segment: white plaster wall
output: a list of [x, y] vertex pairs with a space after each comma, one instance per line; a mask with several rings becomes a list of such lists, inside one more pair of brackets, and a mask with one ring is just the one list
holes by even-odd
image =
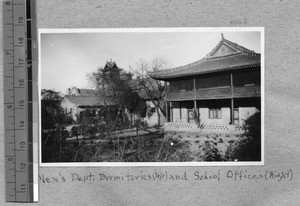
[[181, 110], [182, 116], [182, 123], [188, 123], [187, 120], [187, 109], [185, 108], [181, 108], [182, 112]]
[[172, 109], [173, 111], [173, 122], [181, 122], [180, 117], [180, 109], [178, 108], [174, 108]]
[[260, 111], [255, 107], [240, 107], [239, 110], [239, 124], [242, 125], [245, 123], [245, 119], [246, 120], [251, 116], [256, 113]]
[[208, 122], [209, 117], [208, 108], [199, 108], [200, 119], [200, 123], [202, 123], [207, 124]]
[[220, 119], [210, 119], [209, 116], [209, 108], [199, 108], [200, 116], [200, 122], [206, 124], [229, 124], [230, 122], [230, 108], [226, 108], [221, 108], [222, 114], [222, 118]]
[[[79, 110], [81, 110], [77, 108], [77, 105], [66, 99], [64, 99], [61, 104], [61, 106], [64, 110], [67, 109], [67, 113], [69, 113], [72, 108], [72, 112], [71, 114], [73, 118], [76, 122], [76, 119], [77, 121], [76, 114], [80, 112]], [[83, 110], [82, 108], [81, 111]]]
[[220, 108], [222, 109], [222, 116], [223, 124], [229, 124], [231, 120], [230, 119], [231, 115], [230, 108], [228, 107], [224, 108]]
[[[147, 122], [148, 126], [153, 126], [157, 124], [158, 122], [158, 115], [156, 111], [155, 113], [153, 113], [150, 117], [146, 117], [142, 119]], [[161, 124], [163, 124], [165, 122], [165, 118], [164, 114], [160, 111], [159, 110]]]
[[[158, 116], [157, 111], [155, 112], [149, 117], [146, 117], [142, 119], [147, 122], [148, 126], [153, 126], [157, 124], [158, 122]], [[165, 117], [163, 113], [159, 110], [160, 118], [161, 124], [165, 122]], [[155, 106], [152, 101], [147, 101], [146, 104], [152, 108], [155, 108]], [[129, 116], [128, 116], [129, 118], [131, 117]]]
[[77, 88], [71, 88], [70, 95], [76, 95], [77, 96], [78, 95], [77, 90]]

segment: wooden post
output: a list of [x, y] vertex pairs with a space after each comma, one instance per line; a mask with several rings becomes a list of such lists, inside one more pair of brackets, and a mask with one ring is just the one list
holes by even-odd
[[166, 100], [168, 100], [168, 95], [167, 82], [165, 80], [164, 84], [165, 82], [165, 90]]
[[169, 114], [168, 101], [166, 101], [166, 122], [169, 122]]
[[168, 82], [164, 81], [165, 85], [165, 89], [166, 103], [166, 122], [169, 122], [169, 118], [168, 103], [168, 94], [167, 83]]
[[194, 77], [193, 82], [194, 80], [193, 84], [194, 88], [193, 86], [194, 95], [194, 99], [196, 99], [196, 82]]
[[233, 126], [234, 122], [234, 100], [235, 99], [231, 98], [231, 123]]
[[234, 96], [233, 83], [233, 75], [234, 74], [230, 73], [230, 77], [231, 85], [230, 83], [231, 89], [231, 98], [235, 97]]
[[197, 102], [195, 98], [194, 103], [194, 113], [195, 111], [194, 115], [196, 115], [194, 117], [195, 123], [198, 123], [198, 115]]
[[170, 122], [173, 122], [173, 106], [171, 101], [170, 104]]
[[194, 82], [194, 110], [195, 114], [193, 115], [195, 115], [194, 119], [197, 124], [198, 120], [198, 112], [197, 108], [196, 93], [196, 83], [195, 76], [193, 80]]
[[233, 126], [234, 122], [234, 98], [233, 100], [234, 96], [233, 83], [233, 75], [234, 74], [230, 73], [231, 88], [231, 123]]
[[181, 121], [182, 117], [182, 113], [181, 106], [181, 102], [179, 102], [179, 111], [180, 115], [179, 113], [180, 117], [179, 115]]

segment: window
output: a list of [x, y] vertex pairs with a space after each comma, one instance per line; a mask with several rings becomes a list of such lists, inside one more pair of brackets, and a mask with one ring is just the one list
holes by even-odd
[[150, 111], [152, 112], [150, 113], [155, 113], [156, 112], [156, 108], [154, 107], [153, 108], [152, 107]]
[[218, 109], [209, 109], [209, 118], [212, 119], [221, 119], [222, 117], [222, 113], [220, 108]]
[[72, 116], [72, 108], [70, 108], [70, 113]]

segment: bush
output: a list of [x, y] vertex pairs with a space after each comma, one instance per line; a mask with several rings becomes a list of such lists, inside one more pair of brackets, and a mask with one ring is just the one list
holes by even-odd
[[166, 134], [163, 143], [162, 142], [160, 153], [157, 160], [159, 161], [168, 162], [180, 162], [191, 161], [192, 159], [191, 155], [190, 146], [191, 143], [189, 141], [183, 140], [180, 134], [172, 133], [168, 133], [170, 134]]
[[217, 135], [212, 137], [208, 136], [207, 137], [207, 141], [206, 139], [205, 144], [202, 148], [202, 153], [201, 151], [198, 155], [198, 160], [203, 161], [223, 161], [224, 159], [224, 158], [221, 154], [217, 146], [221, 139], [217, 137], [219, 136]]
[[71, 129], [71, 136], [78, 136], [79, 134], [79, 127], [77, 126], [73, 126]]
[[240, 136], [236, 146], [230, 148], [228, 149], [232, 150], [227, 152], [228, 158], [232, 159], [236, 159], [239, 161], [260, 161], [261, 159], [261, 114], [259, 113], [255, 113], [255, 114], [248, 118], [245, 122], [244, 128], [245, 132], [244, 136]]

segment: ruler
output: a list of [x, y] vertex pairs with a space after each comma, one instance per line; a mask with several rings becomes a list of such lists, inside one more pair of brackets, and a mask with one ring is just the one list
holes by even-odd
[[36, 33], [35, 0], [6, 0], [1, 3], [3, 3], [3, 45], [4, 65], [3, 69], [4, 91], [4, 114], [5, 154], [5, 161], [6, 201], [11, 202], [33, 202], [38, 201], [38, 145], [38, 130], [37, 126], [38, 116], [34, 111], [38, 111], [37, 105], [37, 62]]

